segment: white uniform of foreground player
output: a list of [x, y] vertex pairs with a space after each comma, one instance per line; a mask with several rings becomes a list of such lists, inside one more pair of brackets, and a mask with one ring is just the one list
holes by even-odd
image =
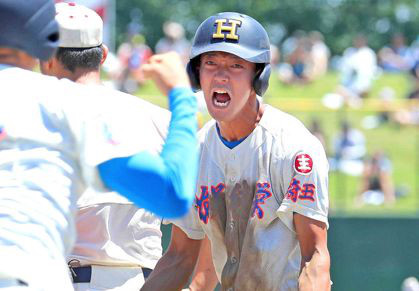
[[[160, 218], [150, 212], [138, 208], [127, 199], [114, 192], [98, 193], [90, 186], [77, 202], [78, 211], [76, 219], [77, 239], [68, 260], [75, 290], [114, 290], [119, 288], [126, 291], [139, 289], [142, 285], [162, 254], [160, 223]], [[103, 21], [96, 12], [84, 6], [73, 3], [57, 3], [55, 18], [59, 25], [60, 35], [60, 48], [54, 57], [46, 62], [41, 62], [41, 70], [44, 74], [53, 75], [59, 78], [67, 78], [75, 82], [90, 86], [95, 95], [100, 96], [109, 94], [113, 95], [120, 108], [127, 106], [137, 113], [133, 121], [125, 119], [125, 110], [105, 114], [103, 118], [127, 120], [120, 128], [112, 127], [113, 132], [123, 132], [132, 136], [132, 140], [113, 140], [121, 150], [121, 155], [128, 156], [144, 150], [158, 155], [163, 145], [170, 119], [169, 111], [133, 96], [105, 88], [101, 86], [100, 73], [100, 64], [104, 62], [108, 54], [106, 46], [102, 43], [103, 31]], [[124, 146], [120, 142], [130, 142]]]
[[[96, 168], [97, 165], [119, 155], [120, 150], [117, 143], [126, 139], [133, 139], [132, 130], [113, 132], [113, 126], [122, 127], [117, 122], [126, 123], [127, 118], [135, 125], [138, 118], [134, 108], [130, 113], [125, 106], [123, 120], [119, 114], [112, 117], [112, 127], [103, 116], [119, 111], [110, 96], [98, 96], [68, 81], [61, 81], [22, 69], [1, 65], [0, 80], [5, 100], [0, 109], [1, 122], [0, 165], [1, 188], [0, 219], [0, 256], [2, 260], [0, 267], [0, 277], [17, 278], [40, 290], [57, 290], [57, 285], [62, 290], [72, 290], [68, 269], [63, 254], [70, 254], [75, 238], [75, 230], [73, 216], [76, 210], [76, 201], [87, 185], [103, 190]], [[138, 148], [134, 143], [120, 143]]]
[[[92, 266], [90, 282], [74, 284], [75, 290], [110, 290], [114, 288], [123, 288], [123, 290], [138, 290], [144, 281], [148, 270], [145, 270], [145, 276], [142, 268], [153, 269], [162, 254], [161, 238], [162, 234], [160, 230], [161, 218], [143, 209], [138, 208], [125, 198], [114, 192], [98, 193], [90, 187], [77, 202], [78, 213], [76, 218], [77, 238], [74, 248], [68, 259], [72, 266]], [[121, 104], [128, 103], [135, 113], [136, 119], [132, 121], [132, 129], [126, 125], [119, 129], [113, 128], [116, 133], [123, 132], [137, 139], [122, 147], [123, 154], [129, 155], [142, 150], [147, 150], [152, 153], [158, 153], [164, 141], [170, 116], [168, 111], [135, 97], [115, 91], [110, 91]], [[109, 91], [108, 89], [97, 86], [99, 99], [102, 91]], [[124, 119], [125, 112], [121, 110], [119, 118]], [[115, 140], [116, 144], [123, 141]], [[108, 118], [114, 118], [111, 113]]]

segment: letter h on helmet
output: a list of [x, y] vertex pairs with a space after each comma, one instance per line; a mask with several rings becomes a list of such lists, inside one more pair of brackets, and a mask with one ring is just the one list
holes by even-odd
[[258, 70], [253, 82], [253, 87], [257, 95], [262, 96], [268, 88], [271, 69], [270, 66], [270, 43], [267, 33], [261, 24], [250, 16], [233, 12], [224, 12], [212, 16], [206, 19], [198, 28], [194, 37], [191, 50], [189, 63], [187, 65], [187, 70], [192, 86], [194, 90], [200, 90], [200, 85], [199, 74], [197, 67], [201, 54], [208, 52], [219, 51], [233, 54], [247, 61], [257, 64]]

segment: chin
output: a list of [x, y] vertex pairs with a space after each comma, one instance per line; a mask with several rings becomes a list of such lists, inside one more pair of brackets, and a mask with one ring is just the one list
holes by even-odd
[[226, 111], [225, 112], [221, 112], [216, 110], [215, 111], [211, 110], [209, 110], [209, 115], [210, 113], [211, 117], [217, 121], [222, 122], [228, 122], [232, 120], [231, 115], [231, 114]]

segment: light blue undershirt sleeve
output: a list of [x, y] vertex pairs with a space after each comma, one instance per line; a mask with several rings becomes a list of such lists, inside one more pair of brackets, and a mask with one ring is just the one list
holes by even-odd
[[169, 108], [172, 113], [167, 137], [160, 155], [154, 155], [146, 151], [140, 152], [132, 156], [112, 159], [103, 163], [98, 166], [99, 173], [106, 186], [126, 197], [139, 207], [144, 208], [160, 216], [168, 218], [174, 218], [182, 216], [187, 213], [194, 199], [198, 166], [197, 125], [196, 113], [197, 109], [196, 99], [191, 89], [187, 88], [174, 88], [169, 93]]

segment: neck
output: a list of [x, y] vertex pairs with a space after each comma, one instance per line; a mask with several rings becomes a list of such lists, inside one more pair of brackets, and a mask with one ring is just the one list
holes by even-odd
[[80, 75], [76, 80], [73, 80], [76, 82], [81, 84], [90, 85], [101, 85], [102, 83], [100, 77], [100, 72], [98, 71], [91, 71]]
[[89, 70], [75, 69], [77, 70], [73, 73], [72, 73], [68, 71], [68, 76], [62, 76], [69, 79], [77, 83], [88, 85], [98, 85], [102, 84], [100, 78], [100, 71], [98, 70]]
[[264, 110], [264, 105], [259, 103], [259, 102], [256, 98], [252, 98], [239, 115], [237, 119], [229, 121], [217, 121], [220, 131], [221, 136], [228, 141], [236, 141], [246, 137], [251, 134], [256, 127], [260, 120], [263, 114]]

